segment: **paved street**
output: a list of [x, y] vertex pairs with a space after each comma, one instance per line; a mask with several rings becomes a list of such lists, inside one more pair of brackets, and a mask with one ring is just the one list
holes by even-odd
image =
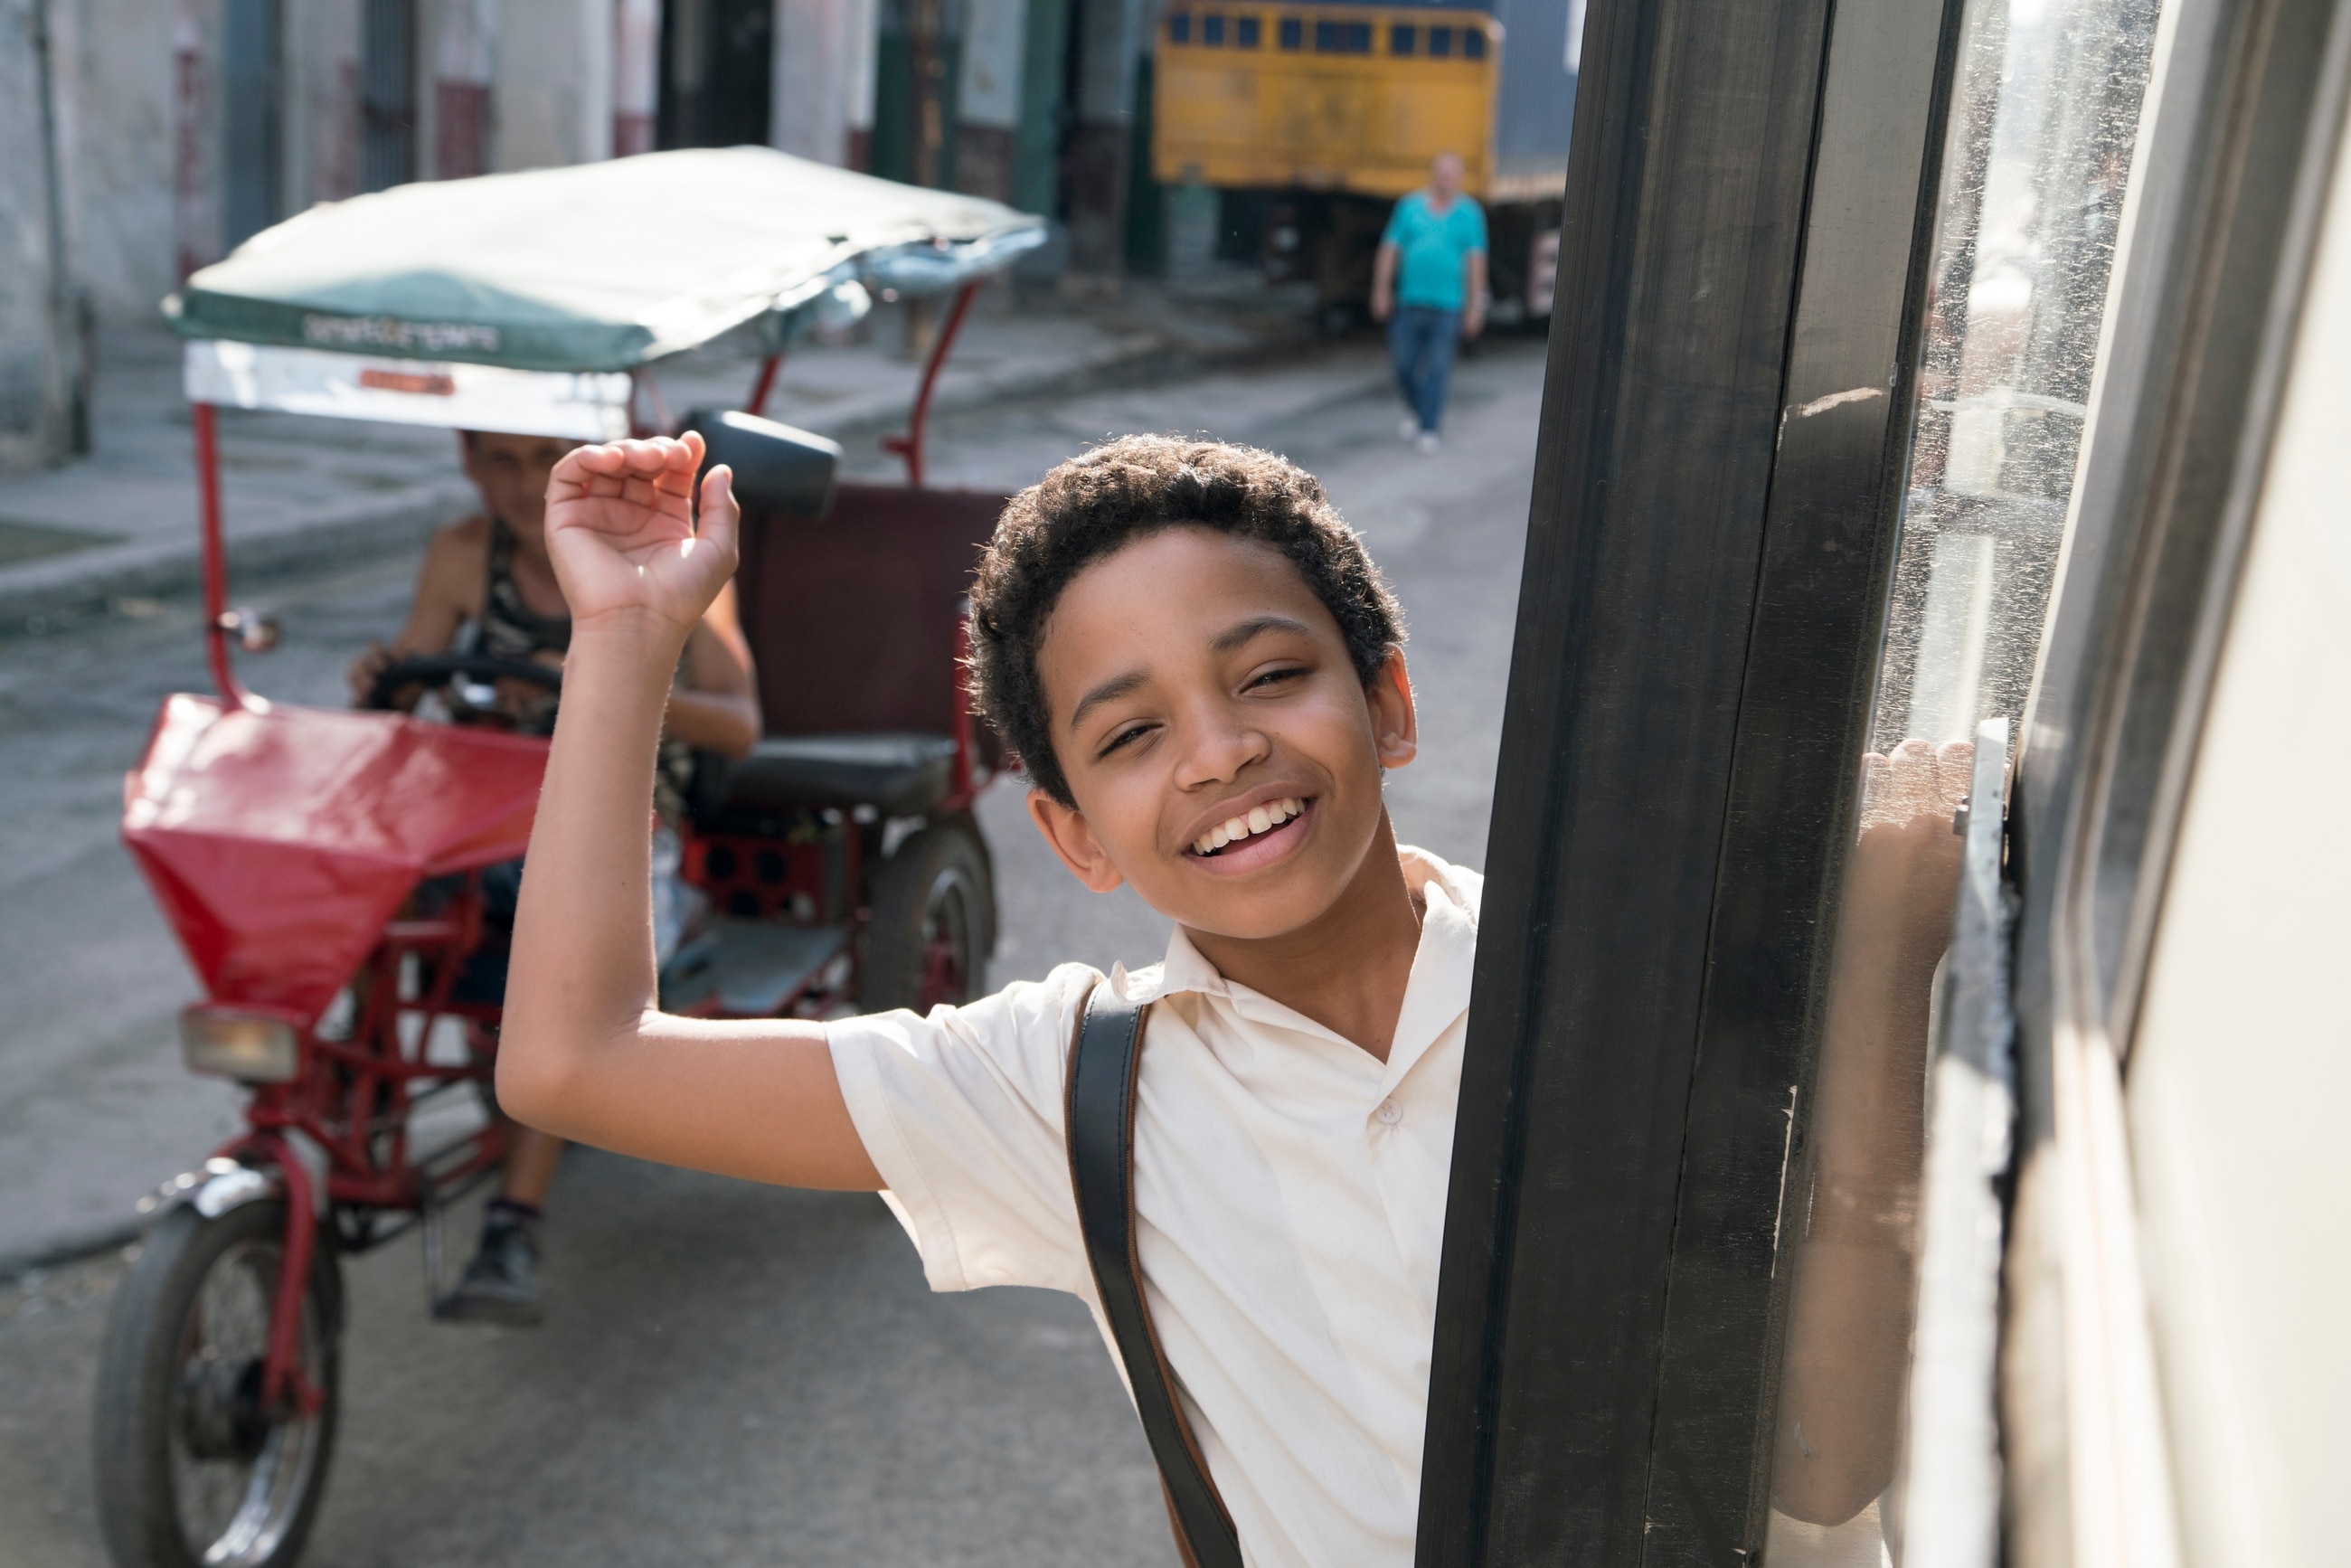
[[[308, 1561], [316, 1564], [1173, 1564], [1142, 1436], [1082, 1309], [1068, 1299], [1013, 1290], [934, 1298], [904, 1239], [874, 1197], [786, 1193], [575, 1151], [551, 1198], [549, 1326], [530, 1334], [429, 1324], [413, 1239], [350, 1263], [345, 1409], [334, 1478]], [[203, 686], [193, 600], [131, 598], [62, 629], [0, 639], [0, 771], [15, 787], [0, 829], [0, 1259], [105, 1232], [155, 1180], [190, 1164], [233, 1124], [235, 1093], [179, 1069], [171, 1019], [193, 986], [114, 835], [120, 784], [162, 694]], [[1101, 435], [1132, 430], [1201, 431], [1280, 449], [1318, 473], [1396, 583], [1408, 612], [1424, 731], [1420, 759], [1389, 784], [1401, 836], [1481, 866], [1542, 370], [1539, 341], [1498, 341], [1461, 368], [1447, 450], [1427, 459], [1399, 444], [1384, 362], [1369, 341], [1301, 351], [1278, 366], [952, 413], [934, 427], [933, 483], [1015, 487]], [[110, 1252], [0, 1284], [0, 1567], [98, 1564], [87, 1455], [92, 1357], [121, 1257]], [[998, 789], [980, 809], [996, 853], [1004, 924], [993, 979], [1039, 977], [1061, 958], [1150, 960], [1164, 947], [1165, 925], [1128, 895], [1086, 896], [1038, 843], [1014, 790]], [[277, 700], [340, 703], [343, 663], [399, 620], [413, 558], [383, 555], [250, 584], [236, 597], [282, 616], [287, 646], [243, 665], [254, 687]], [[896, 466], [852, 448], [852, 460], [880, 477]]]

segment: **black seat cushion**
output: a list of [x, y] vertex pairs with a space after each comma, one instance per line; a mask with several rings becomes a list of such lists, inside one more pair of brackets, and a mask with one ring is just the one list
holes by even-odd
[[750, 755], [734, 763], [726, 778], [722, 809], [728, 811], [800, 807], [851, 807], [871, 804], [885, 815], [906, 816], [928, 811], [946, 797], [951, 785], [956, 744], [952, 737], [919, 732], [879, 732], [769, 737], [759, 741]]

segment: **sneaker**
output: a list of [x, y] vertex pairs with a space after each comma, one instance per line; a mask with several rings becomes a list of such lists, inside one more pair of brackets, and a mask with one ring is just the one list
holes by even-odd
[[1416, 442], [1422, 433], [1422, 427], [1416, 415], [1406, 413], [1401, 420], [1398, 428], [1399, 438], [1407, 443]]
[[455, 1290], [441, 1304], [437, 1315], [451, 1321], [495, 1323], [511, 1327], [537, 1326], [543, 1318], [538, 1278], [538, 1249], [532, 1223], [495, 1215], [486, 1219], [477, 1252], [467, 1265]]
[[1435, 455], [1441, 448], [1441, 440], [1437, 431], [1422, 430], [1415, 438], [1416, 448], [1423, 455]]

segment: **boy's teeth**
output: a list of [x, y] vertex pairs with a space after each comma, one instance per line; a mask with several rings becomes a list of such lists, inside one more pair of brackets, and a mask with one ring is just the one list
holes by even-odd
[[1303, 801], [1297, 798], [1287, 798], [1251, 810], [1245, 817], [1231, 818], [1200, 837], [1192, 846], [1196, 853], [1206, 855], [1230, 843], [1267, 831], [1303, 813]]

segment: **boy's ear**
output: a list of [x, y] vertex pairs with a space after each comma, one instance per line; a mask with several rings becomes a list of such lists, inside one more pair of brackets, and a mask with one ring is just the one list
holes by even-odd
[[1366, 688], [1375, 745], [1381, 765], [1390, 768], [1405, 766], [1416, 758], [1417, 748], [1416, 711], [1403, 648], [1391, 643], [1385, 660]]
[[1063, 863], [1090, 891], [1103, 894], [1122, 886], [1123, 878], [1092, 831], [1081, 812], [1056, 800], [1041, 789], [1030, 789], [1028, 798], [1029, 810], [1040, 833]]

